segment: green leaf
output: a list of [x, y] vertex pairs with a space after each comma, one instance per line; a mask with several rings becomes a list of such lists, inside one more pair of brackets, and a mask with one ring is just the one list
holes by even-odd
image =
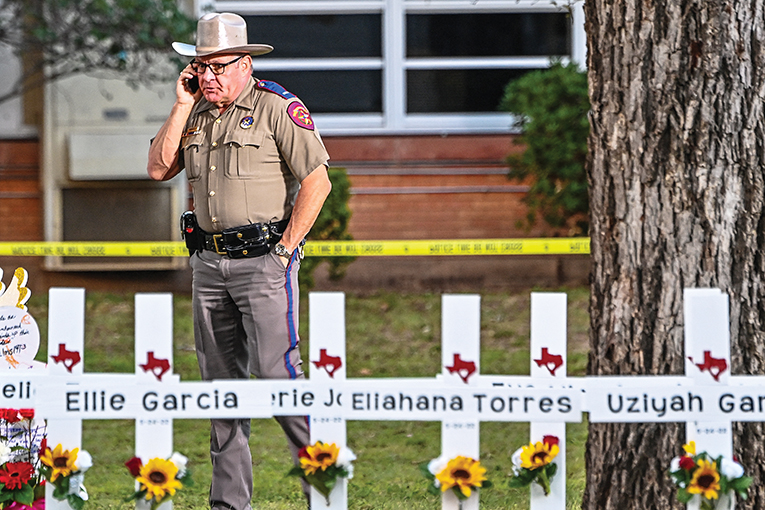
[[728, 486], [737, 492], [746, 491], [752, 483], [753, 479], [750, 477], [744, 476], [739, 478], [732, 480], [728, 482]]
[[288, 472], [286, 476], [292, 476], [303, 477], [304, 473], [303, 469], [297, 466], [293, 466]]
[[552, 480], [553, 476], [557, 473], [558, 465], [555, 463], [550, 463], [544, 468], [549, 480]]
[[464, 501], [468, 499], [462, 492], [459, 488], [459, 487], [455, 485], [455, 486], [452, 487], [452, 490], [455, 495], [460, 501]]
[[69, 490], [68, 484], [65, 486], [56, 482], [54, 485], [53, 496], [54, 497], [59, 500], [63, 500], [67, 497]]
[[514, 477], [510, 479], [508, 483], [509, 487], [516, 488], [520, 488], [527, 487], [529, 486], [531, 482], [522, 479], [518, 477]]
[[692, 495], [688, 493], [685, 489], [680, 488], [677, 492], [677, 499], [682, 503], [688, 503], [692, 497]]
[[13, 490], [13, 499], [18, 502], [26, 505], [31, 506], [34, 501], [34, 490], [32, 486], [28, 484], [24, 484], [20, 489]]
[[424, 476], [429, 480], [431, 481], [435, 480], [435, 475], [432, 474], [428, 468], [429, 463], [425, 462], [418, 465], [418, 468], [423, 475]]
[[82, 510], [85, 504], [84, 500], [78, 496], [73, 494], [68, 494], [67, 500], [70, 506], [75, 510]]

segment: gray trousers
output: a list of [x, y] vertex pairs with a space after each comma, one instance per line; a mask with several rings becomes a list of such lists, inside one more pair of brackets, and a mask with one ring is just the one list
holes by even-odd
[[[291, 379], [304, 378], [298, 344], [298, 310], [299, 298], [297, 277], [300, 264], [296, 252], [286, 269], [281, 258], [273, 253], [254, 258], [232, 259], [210, 251], [198, 252], [191, 257], [195, 343], [202, 379], [247, 379], [251, 375], [265, 379]], [[211, 424], [211, 457], [213, 470], [209, 501], [224, 503], [236, 510], [249, 510], [253, 491], [252, 458], [248, 443], [250, 432], [250, 420], [212, 419]], [[307, 418], [299, 415], [275, 418], [285, 432], [294, 463], [298, 463], [297, 452], [310, 441]], [[309, 498], [310, 487], [304, 484], [303, 490]]]

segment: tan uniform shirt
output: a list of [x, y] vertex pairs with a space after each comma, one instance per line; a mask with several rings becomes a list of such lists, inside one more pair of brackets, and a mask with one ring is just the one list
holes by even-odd
[[207, 232], [218, 232], [225, 229], [249, 224], [283, 220], [290, 216], [301, 181], [320, 165], [327, 164], [329, 156], [308, 112], [299, 99], [272, 82], [256, 82], [252, 78], [240, 95], [221, 115], [217, 108], [203, 98], [194, 107], [186, 124], [181, 142], [181, 166], [185, 168], [193, 193], [194, 207], [200, 227]]

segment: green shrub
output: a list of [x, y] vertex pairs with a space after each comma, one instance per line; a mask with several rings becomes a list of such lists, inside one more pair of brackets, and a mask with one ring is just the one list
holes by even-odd
[[518, 142], [526, 146], [526, 150], [521, 155], [507, 157], [510, 167], [509, 178], [516, 180], [525, 180], [531, 176], [530, 189], [524, 200], [528, 207], [527, 226], [535, 225], [537, 213], [551, 226], [557, 228], [568, 227], [570, 235], [582, 235], [588, 233], [588, 193], [585, 166], [589, 128], [587, 116], [589, 105], [587, 76], [585, 72], [580, 71], [575, 63], [564, 65], [556, 61], [549, 69], [531, 72], [507, 85], [499, 109], [515, 114], [521, 133]]
[[[332, 190], [324, 204], [322, 209], [307, 238], [309, 240], [352, 240], [352, 236], [347, 231], [351, 213], [348, 204], [350, 196], [350, 182], [344, 168], [330, 168], [328, 173], [332, 186]], [[300, 275], [301, 293], [310, 290], [314, 285], [313, 272], [320, 263], [327, 261], [329, 270], [329, 276], [331, 280], [338, 280], [344, 276], [346, 267], [356, 258], [348, 257], [307, 257], [302, 261]]]

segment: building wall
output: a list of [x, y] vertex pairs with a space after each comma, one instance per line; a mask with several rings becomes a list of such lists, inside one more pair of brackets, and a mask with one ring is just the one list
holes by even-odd
[[514, 135], [449, 135], [441, 136], [325, 137], [332, 165], [346, 168], [352, 185], [350, 205], [352, 214], [349, 228], [354, 238], [359, 240], [402, 239], [501, 238], [551, 235], [555, 232], [541, 224], [528, 231], [520, 222], [528, 212], [522, 200], [528, 188], [524, 184], [508, 180], [506, 157], [521, 150]]
[[[352, 185], [350, 206], [352, 211], [350, 230], [354, 238], [362, 240], [385, 239], [421, 239], [523, 237], [541, 232], [518, 229], [517, 221], [525, 215], [526, 209], [522, 202], [525, 186], [510, 182], [505, 176], [506, 170], [504, 159], [509, 152], [518, 150], [511, 135], [495, 136], [330, 137], [325, 139], [334, 166], [346, 167]], [[42, 240], [42, 208], [40, 182], [40, 144], [36, 139], [21, 140], [0, 140], [0, 216], [0, 239], [21, 241]]]
[[[519, 150], [512, 136], [327, 137], [325, 141], [334, 166], [346, 167], [352, 184], [350, 233], [358, 240], [433, 239], [530, 237], [551, 235], [542, 225], [528, 232], [516, 224], [525, 214], [523, 186], [507, 180], [504, 159], [508, 153]], [[321, 266], [316, 275], [316, 290], [369, 291], [380, 289], [446, 291], [476, 291], [507, 288], [549, 287], [586, 284], [589, 270], [588, 257], [578, 256], [535, 257], [482, 256], [473, 257], [361, 257], [351, 264], [343, 281], [331, 281]], [[38, 140], [0, 140], [0, 241], [43, 241], [39, 159], [40, 148]], [[8, 276], [16, 267], [26, 267], [34, 293], [43, 293], [51, 286], [81, 286], [90, 290], [155, 291], [189, 292], [190, 272], [185, 266], [179, 271], [81, 272], [45, 271], [42, 258], [26, 257], [0, 258], [0, 266]]]
[[0, 140], [0, 241], [34, 241], [43, 239], [42, 230], [42, 217], [39, 160], [39, 144], [37, 140]]

